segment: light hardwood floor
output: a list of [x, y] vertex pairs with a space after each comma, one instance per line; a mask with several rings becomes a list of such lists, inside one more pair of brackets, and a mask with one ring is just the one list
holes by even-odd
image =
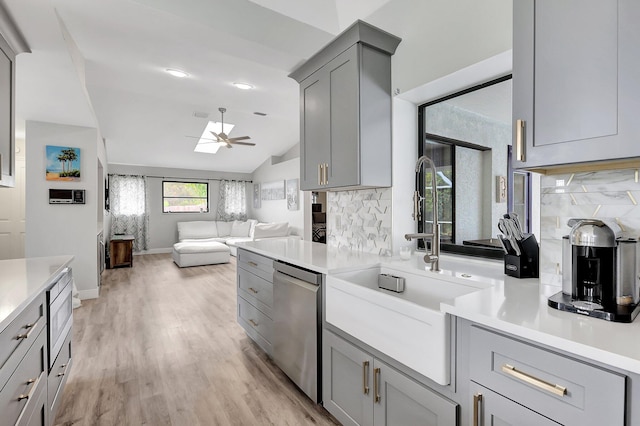
[[74, 311], [73, 363], [55, 425], [333, 425], [338, 423], [323, 408], [309, 400], [247, 336], [236, 321], [235, 257], [229, 264], [184, 268], [178, 268], [167, 254], [135, 256], [133, 268], [105, 270], [99, 299], [83, 301], [82, 307]]

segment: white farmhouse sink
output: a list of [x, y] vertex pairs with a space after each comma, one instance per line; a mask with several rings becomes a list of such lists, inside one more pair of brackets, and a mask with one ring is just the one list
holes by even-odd
[[[402, 270], [381, 266], [359, 271], [333, 274], [328, 275], [326, 281], [326, 292], [325, 315], [326, 321], [394, 359], [442, 385], [447, 385], [450, 381], [450, 316], [440, 311], [440, 303], [487, 287], [476, 282], [464, 285], [441, 280], [436, 274], [422, 273], [413, 273]], [[405, 292], [397, 293], [377, 288], [378, 276], [381, 272], [405, 278]]]

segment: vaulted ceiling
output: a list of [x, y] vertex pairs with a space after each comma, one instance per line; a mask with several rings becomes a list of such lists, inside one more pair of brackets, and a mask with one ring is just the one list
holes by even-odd
[[[32, 51], [18, 56], [17, 118], [87, 126], [98, 126], [106, 142], [109, 163], [238, 172], [251, 172], [270, 156], [283, 154], [299, 141], [299, 107], [297, 83], [286, 75], [357, 19], [364, 19], [390, 0], [179, 0], [4, 0], [8, 10], [22, 31]], [[236, 125], [229, 136], [249, 135], [256, 146], [236, 146], [232, 149], [221, 148], [217, 154], [194, 153], [193, 149], [208, 120], [220, 121], [219, 107], [226, 107], [225, 121]], [[164, 72], [168, 68], [179, 68], [190, 75], [179, 80]], [[233, 82], [247, 82], [255, 87], [251, 90], [238, 90]]]

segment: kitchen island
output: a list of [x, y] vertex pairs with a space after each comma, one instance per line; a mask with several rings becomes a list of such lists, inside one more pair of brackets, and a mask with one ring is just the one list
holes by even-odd
[[[396, 274], [421, 274], [425, 281], [446, 287], [449, 283], [477, 287], [472, 290], [440, 302], [439, 310], [451, 317], [451, 379], [448, 385], [443, 386], [420, 374], [327, 321], [323, 321], [324, 406], [344, 424], [369, 424], [370, 417], [351, 423], [354, 411], [326, 391], [331, 384], [331, 364], [326, 358], [362, 352], [362, 356], [371, 356], [375, 363], [387, 363], [387, 369], [410, 379], [410, 385], [421, 385], [420, 389], [430, 391], [423, 400], [430, 401], [431, 412], [439, 405], [447, 414], [447, 403], [460, 406], [455, 424], [469, 424], [475, 408], [484, 402], [483, 410], [478, 409], [488, 422], [498, 418], [508, 423], [517, 424], [544, 424], [543, 419], [551, 418], [564, 424], [598, 424], [604, 415], [611, 424], [630, 425], [640, 421], [636, 407], [640, 406], [640, 342], [636, 337], [640, 331], [640, 321], [629, 324], [614, 323], [555, 310], [547, 306], [547, 297], [561, 290], [557, 277], [551, 275], [536, 279], [517, 279], [503, 275], [503, 262], [448, 255], [442, 256], [441, 273], [431, 273], [418, 254], [409, 260], [336, 250], [321, 244], [302, 241], [270, 241], [265, 243], [254, 242], [243, 245], [246, 250], [332, 276], [379, 267], [392, 268]], [[352, 364], [364, 375], [357, 384], [367, 383], [368, 377], [360, 363], [368, 361], [363, 359]], [[543, 387], [546, 382], [570, 384], [550, 391]], [[490, 359], [503, 361], [484, 372]], [[533, 383], [522, 383], [522, 376], [529, 380], [533, 376]], [[398, 337], [390, 334], [390, 341]], [[349, 383], [340, 383], [344, 387], [349, 387]], [[593, 411], [601, 411], [599, 418]]]
[[2, 424], [46, 425], [53, 424], [71, 364], [72, 292], [72, 278], [69, 266], [74, 256], [47, 257], [7, 260], [0, 261], [0, 348], [0, 411], [3, 415]]

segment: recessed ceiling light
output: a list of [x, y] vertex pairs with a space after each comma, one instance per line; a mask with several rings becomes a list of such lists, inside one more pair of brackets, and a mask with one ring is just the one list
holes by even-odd
[[182, 78], [187, 77], [189, 74], [181, 70], [168, 68], [165, 71], [171, 75], [175, 77]]
[[253, 86], [251, 84], [239, 82], [236, 82], [232, 84], [237, 88], [243, 90], [248, 90], [253, 89]]

